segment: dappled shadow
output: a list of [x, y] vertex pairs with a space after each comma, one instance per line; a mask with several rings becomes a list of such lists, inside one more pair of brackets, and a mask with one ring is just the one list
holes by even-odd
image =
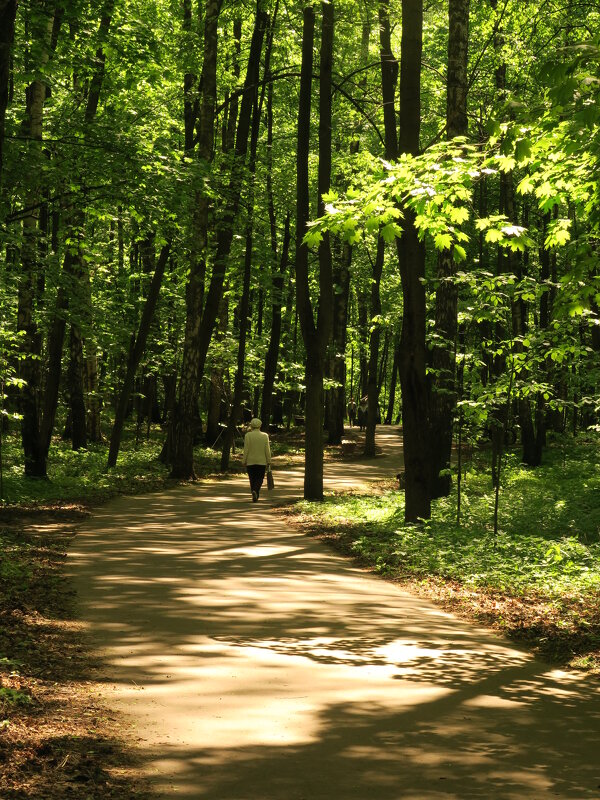
[[[181, 488], [158, 495], [115, 500], [84, 526], [71, 555], [72, 569], [81, 600], [81, 613], [104, 656], [101, 667], [109, 703], [131, 715], [147, 740], [140, 751], [163, 797], [281, 800], [332, 798], [494, 798], [597, 797], [600, 774], [596, 759], [600, 727], [600, 700], [596, 686], [533, 661], [528, 655], [485, 631], [451, 617], [428, 603], [364, 572], [271, 514], [271, 505], [298, 495], [303, 479], [299, 469], [277, 474], [277, 492], [252, 505], [245, 478]], [[390, 455], [356, 467], [354, 477], [344, 463], [327, 465], [329, 485], [386, 476], [399, 461], [397, 432], [389, 444]]]
[[[509, 670], [492, 686], [484, 678], [482, 689], [500, 689], [500, 698], [468, 689], [411, 696], [404, 703], [363, 701], [331, 702], [311, 710], [309, 727], [302, 710], [289, 709], [285, 724], [279, 729], [271, 729], [268, 708], [253, 723], [256, 728], [264, 727], [263, 741], [239, 747], [172, 747], [155, 753], [151, 768], [170, 777], [156, 780], [159, 796], [217, 800], [329, 800], [333, 797], [420, 800], [432, 798], [491, 798], [509, 800], [552, 797], [571, 798], [598, 797], [599, 774], [593, 747], [597, 746], [598, 716], [579, 718], [580, 707], [564, 705], [561, 698], [528, 696], [528, 688], [540, 681], [540, 676], [529, 673], [527, 684], [514, 683], [515, 673]], [[581, 725], [580, 737], [564, 737], [567, 729], [576, 730]], [[553, 773], [548, 769], [548, 763], [561, 764]]]

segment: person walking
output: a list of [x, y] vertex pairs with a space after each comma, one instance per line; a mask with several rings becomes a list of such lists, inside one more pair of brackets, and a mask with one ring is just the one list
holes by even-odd
[[361, 432], [365, 429], [367, 425], [368, 409], [368, 397], [366, 396], [361, 399], [357, 414], [357, 420]]
[[355, 424], [356, 420], [356, 405], [354, 399], [351, 398], [347, 408], [349, 421], [351, 427]]
[[254, 417], [250, 423], [250, 430], [246, 433], [244, 441], [243, 465], [247, 468], [252, 496], [252, 501], [257, 503], [263, 482], [266, 469], [270, 469], [271, 463], [271, 455], [269, 437], [267, 433], [260, 430], [262, 423], [260, 419]]

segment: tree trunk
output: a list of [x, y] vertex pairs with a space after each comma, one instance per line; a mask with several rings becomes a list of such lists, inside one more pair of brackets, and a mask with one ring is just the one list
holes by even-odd
[[[204, 290], [205, 258], [209, 226], [209, 196], [199, 198], [197, 230], [199, 259], [191, 260], [186, 299], [187, 313], [181, 376], [176, 407], [172, 424], [169, 452], [172, 477], [188, 479], [194, 477], [193, 460], [194, 424], [197, 403], [199, 380], [202, 375], [220, 304], [225, 277], [226, 265], [234, 234], [233, 227], [239, 206], [239, 185], [241, 178], [241, 168], [247, 152], [253, 97], [258, 80], [263, 39], [267, 20], [266, 14], [261, 9], [257, 11], [238, 123], [235, 150], [228, 195], [230, 199], [217, 230], [217, 246], [209, 288], [204, 302]], [[217, 21], [221, 5], [218, 0], [210, 0], [205, 13], [205, 39], [202, 87], [201, 132], [199, 139], [199, 157], [209, 163], [212, 159], [216, 88]]]
[[153, 276], [144, 305], [137, 335], [128, 362], [126, 374], [120, 394], [111, 435], [107, 465], [108, 469], [116, 465], [127, 409], [137, 370], [145, 349], [147, 339], [157, 303], [170, 250], [170, 242], [162, 248]]
[[358, 323], [359, 345], [359, 362], [358, 393], [358, 403], [360, 403], [360, 399], [367, 395], [368, 387], [368, 350], [369, 328], [369, 300], [368, 293], [356, 287], [356, 294]]
[[[319, 245], [319, 312], [316, 326], [309, 288], [308, 249], [302, 242], [309, 217], [309, 158], [311, 93], [315, 15], [313, 7], [308, 4], [304, 11], [298, 126], [297, 169], [296, 280], [298, 314], [306, 352], [305, 451], [304, 498], [316, 500], [323, 498], [323, 382], [326, 351], [331, 329], [333, 304], [332, 263], [329, 236], [325, 233]], [[331, 172], [331, 116], [332, 102], [331, 89], [334, 21], [334, 2], [323, 2], [319, 82], [319, 156], [318, 179], [318, 215], [324, 214], [323, 195], [329, 191]]]
[[[28, 154], [29, 166], [28, 188], [24, 205], [28, 210], [23, 220], [23, 242], [21, 252], [21, 271], [18, 289], [17, 330], [23, 332], [22, 347], [23, 357], [20, 363], [20, 377], [26, 382], [20, 393], [21, 425], [25, 475], [33, 477], [46, 477], [46, 458], [41, 435], [41, 372], [40, 368], [41, 340], [35, 318], [35, 300], [38, 281], [43, 278], [39, 261], [39, 202], [42, 192], [39, 165], [45, 160], [42, 152], [43, 112], [47, 86], [43, 79], [37, 78], [26, 89], [26, 109], [23, 131], [30, 141]], [[40, 34], [38, 61], [34, 68], [42, 72], [50, 57], [50, 43], [54, 22], [53, 16], [49, 16]]]
[[[402, 237], [397, 242], [404, 302], [404, 310], [402, 323], [400, 371], [403, 409], [403, 435], [405, 470], [405, 522], [412, 522], [430, 518], [431, 512], [429, 483], [430, 465], [428, 426], [428, 396], [426, 380], [426, 300], [423, 282], [425, 275], [425, 248], [419, 240], [413, 213], [407, 212], [402, 225]], [[400, 90], [400, 152], [417, 154], [419, 150], [420, 118], [420, 87], [423, 11], [422, 0], [402, 0], [402, 24]]]
[[83, 347], [80, 327], [76, 324], [71, 324], [70, 335], [70, 360], [68, 372], [68, 385], [71, 420], [71, 431], [72, 449], [76, 451], [87, 448], [87, 436], [86, 413], [84, 397], [84, 384]]
[[3, 151], [5, 128], [5, 117], [9, 99], [9, 87], [10, 61], [14, 35], [14, 28], [17, 9], [17, 0], [0, 0], [0, 188], [2, 184]]
[[289, 258], [290, 236], [290, 213], [286, 216], [279, 272], [273, 279], [273, 288], [271, 331], [269, 345], [265, 359], [264, 378], [262, 392], [261, 417], [264, 429], [268, 430], [272, 415], [273, 401], [273, 388], [277, 370], [278, 356], [281, 338], [282, 324], [282, 309], [284, 282]]
[[379, 319], [381, 312], [380, 284], [385, 252], [385, 241], [379, 236], [377, 243], [377, 252], [375, 260], [372, 265], [371, 302], [371, 331], [369, 349], [368, 394], [368, 408], [364, 453], [365, 457], [375, 457], [375, 435], [378, 401], [379, 397], [378, 382], [378, 369], [380, 338], [381, 329]]
[[[88, 272], [83, 267], [83, 234], [84, 211], [70, 208], [68, 212], [69, 221], [65, 228], [74, 245], [66, 249], [61, 279], [57, 294], [56, 306], [49, 331], [47, 349], [47, 361], [41, 430], [42, 447], [47, 459], [57, 410], [61, 374], [61, 363], [69, 304], [69, 285], [80, 288], [82, 276], [87, 276], [86, 295], [88, 314], [91, 320], [92, 304]], [[105, 58], [102, 45], [108, 33], [114, 1], [110, 0], [106, 3], [100, 23], [98, 36], [100, 45], [96, 53], [95, 70], [91, 84], [85, 111], [86, 126], [91, 124], [96, 114], [103, 82]], [[100, 404], [97, 395], [97, 358], [94, 347], [88, 342], [89, 353], [86, 362], [88, 395], [91, 399], [90, 436], [92, 441], [101, 441], [99, 411]], [[119, 215], [118, 229], [120, 262], [123, 254], [123, 239], [122, 222]], [[55, 23], [52, 36], [56, 39], [57, 27]]]
[[[454, 417], [457, 399], [455, 380], [455, 346], [457, 331], [458, 290], [454, 280], [456, 267], [450, 250], [444, 250], [438, 257], [436, 300], [435, 305], [435, 327], [436, 339], [432, 354], [433, 381], [430, 401], [431, 489], [431, 499], [449, 495], [451, 486], [451, 476], [450, 471]], [[468, 56], [469, 0], [449, 0], [448, 69], [447, 84], [447, 139], [466, 135], [468, 129], [467, 110], [467, 78]]]
[[348, 306], [350, 283], [350, 268], [352, 257], [352, 246], [344, 242], [341, 257], [336, 266], [333, 279], [335, 289], [333, 299], [333, 322], [332, 339], [333, 351], [331, 359], [331, 376], [338, 385], [329, 391], [328, 440], [330, 444], [340, 444], [344, 431], [344, 421], [346, 413], [346, 349], [348, 314]]
[[224, 473], [229, 467], [230, 452], [234, 441], [236, 429], [241, 417], [244, 386], [246, 351], [246, 341], [249, 328], [250, 283], [252, 262], [255, 188], [256, 156], [260, 123], [261, 109], [255, 89], [254, 108], [253, 112], [250, 153], [246, 232], [242, 296], [240, 301], [238, 354], [232, 405], [227, 427], [224, 437], [220, 469]]
[[394, 337], [394, 347], [392, 371], [391, 375], [389, 395], [388, 406], [385, 420], [385, 424], [389, 425], [393, 424], [393, 417], [395, 405], [397, 378], [399, 369], [400, 349], [400, 338], [396, 334]]
[[[202, 310], [203, 288], [209, 221], [209, 196], [198, 194], [195, 211], [194, 227], [195, 239], [194, 252], [200, 255], [190, 257], [190, 268], [186, 292], [186, 319], [181, 374], [176, 405], [170, 422], [169, 439], [167, 447], [168, 457], [171, 463], [171, 477], [187, 479], [195, 477], [193, 459], [194, 435], [194, 421], [197, 407], [198, 381], [200, 362], [200, 322]], [[208, 0], [205, 10], [204, 27], [204, 57], [201, 82], [202, 92], [200, 110], [198, 156], [204, 163], [209, 164], [213, 158], [216, 93], [217, 42], [218, 22], [221, 5], [219, 0]]]

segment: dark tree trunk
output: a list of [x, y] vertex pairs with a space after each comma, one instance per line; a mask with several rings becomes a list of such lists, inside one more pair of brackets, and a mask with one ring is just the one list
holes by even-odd
[[[329, 235], [325, 233], [319, 245], [319, 303], [318, 320], [316, 326], [309, 288], [308, 249], [302, 242], [309, 217], [309, 155], [311, 91], [315, 16], [313, 6], [305, 6], [304, 15], [298, 124], [297, 169], [296, 282], [298, 314], [306, 352], [305, 444], [304, 498], [315, 500], [323, 498], [323, 384], [326, 352], [331, 330], [333, 305], [332, 262]], [[332, 71], [334, 17], [334, 2], [322, 2], [322, 14], [319, 83], [319, 156], [318, 179], [318, 215], [324, 214], [323, 195], [329, 191], [331, 173]]]
[[[204, 254], [208, 241], [209, 213], [209, 197], [198, 194], [194, 214], [195, 250], [190, 259], [190, 268], [186, 293], [186, 322], [180, 382], [176, 404], [170, 423], [165, 455], [171, 463], [171, 477], [187, 479], [195, 477], [193, 459], [194, 435], [194, 422], [197, 408], [198, 382], [200, 362], [200, 321], [202, 309], [203, 287], [205, 269]], [[204, 25], [204, 57], [201, 82], [202, 91], [200, 111], [198, 157], [207, 164], [211, 162], [213, 156], [216, 95], [217, 43], [218, 21], [221, 5], [219, 0], [208, 0], [205, 10]]]
[[[69, 307], [69, 286], [78, 286], [81, 280], [83, 257], [83, 242], [82, 229], [84, 216], [82, 212], [69, 209], [69, 221], [66, 227], [70, 238], [77, 243], [75, 253], [69, 247], [65, 254], [61, 282], [58, 289], [56, 305], [49, 332], [47, 346], [47, 364], [44, 384], [43, 411], [41, 426], [41, 445], [47, 459], [54, 426], [58, 402], [61, 374], [61, 365], [67, 318]], [[86, 125], [90, 125], [96, 115], [104, 74], [104, 54], [101, 46], [96, 53], [96, 67], [86, 105], [85, 118]], [[91, 441], [99, 441], [101, 437], [99, 425], [99, 400], [96, 396], [97, 388], [97, 361], [95, 353], [90, 353], [87, 361], [88, 381], [88, 392], [92, 394]], [[114, 2], [110, 0], [105, 6], [99, 29], [99, 37], [100, 45], [105, 39], [109, 30]], [[119, 216], [118, 230], [119, 242], [119, 255], [122, 260], [123, 244], [122, 222]], [[86, 299], [91, 315], [91, 296], [89, 292], [89, 274], [88, 277], [88, 295]], [[57, 224], [53, 230], [53, 239], [57, 234]], [[53, 36], [57, 33], [55, 24]], [[55, 244], [52, 249], [58, 250]]]
[[[429, 411], [430, 417], [431, 499], [449, 495], [451, 486], [451, 476], [450, 471], [454, 417], [457, 400], [455, 378], [455, 350], [457, 331], [458, 290], [454, 279], [456, 268], [450, 249], [439, 253], [437, 275], [439, 283], [436, 290], [435, 317], [436, 342], [432, 354], [433, 377]], [[468, 129], [467, 110], [467, 88], [469, 9], [469, 0], [450, 0], [449, 5], [448, 69], [447, 86], [447, 135], [449, 139], [466, 135]]]
[[368, 385], [368, 350], [369, 328], [369, 297], [367, 292], [362, 290], [357, 287], [356, 292], [358, 324], [359, 344], [360, 349], [359, 353], [358, 402], [367, 395]]
[[[26, 382], [20, 393], [21, 427], [25, 475], [33, 477], [46, 477], [46, 455], [41, 436], [41, 372], [40, 368], [41, 340], [35, 317], [36, 296], [39, 283], [44, 281], [40, 257], [39, 204], [42, 194], [42, 187], [39, 166], [44, 160], [42, 149], [43, 113], [47, 87], [43, 81], [36, 79], [26, 88], [26, 106], [23, 132], [30, 140], [29, 163], [23, 165], [28, 171], [28, 187], [24, 206], [29, 209], [23, 220], [23, 242], [21, 250], [21, 270], [18, 289], [17, 330], [23, 332], [22, 347], [23, 356], [20, 362], [20, 377]], [[36, 70], [43, 70], [49, 60], [51, 51], [51, 37], [55, 19], [50, 14], [45, 21], [39, 34]]]
[[[428, 396], [426, 380], [426, 343], [425, 338], [426, 302], [423, 282], [425, 275], [425, 248], [419, 240], [412, 213], [405, 213], [402, 236], [397, 243], [404, 302], [404, 310], [402, 323], [400, 371], [403, 409], [403, 434], [405, 469], [405, 521], [412, 522], [430, 518], [431, 511], [429, 481], [430, 465], [428, 426]], [[417, 154], [419, 150], [420, 118], [420, 87], [423, 11], [422, 0], [402, 0], [402, 23], [400, 90], [400, 152]]]
[[375, 260], [372, 265], [371, 302], [370, 308], [372, 324], [369, 347], [369, 364], [367, 393], [368, 397], [368, 407], [364, 454], [367, 457], [375, 457], [375, 434], [379, 396], [378, 377], [379, 348], [380, 344], [380, 323], [377, 321], [381, 313], [380, 284], [385, 252], [385, 242], [380, 236], [377, 242], [377, 252]]
[[279, 348], [281, 339], [282, 323], [282, 309], [284, 282], [288, 267], [290, 240], [290, 213], [286, 217], [279, 273], [273, 278], [273, 293], [271, 330], [269, 344], [265, 359], [264, 381], [262, 391], [261, 419], [265, 430], [267, 430], [271, 420], [273, 404], [273, 389], [277, 368]]
[[9, 101], [9, 82], [11, 53], [14, 36], [14, 28], [17, 9], [17, 0], [0, 0], [0, 188], [2, 184], [3, 151], [5, 127], [5, 116]]
[[128, 361], [127, 370], [120, 394], [111, 435], [107, 465], [110, 469], [116, 465], [124, 423], [126, 418], [127, 409], [137, 370], [144, 352], [148, 335], [158, 299], [166, 265], [170, 250], [170, 242], [162, 248], [153, 276], [144, 305], [137, 335]]
[[[397, 240], [397, 252], [399, 261], [404, 303], [400, 347], [399, 371], [401, 384], [405, 478], [405, 521], [412, 522], [429, 518], [431, 513], [429, 478], [430, 473], [428, 399], [426, 379], [426, 353], [425, 330], [426, 307], [423, 281], [425, 274], [425, 250], [419, 240], [412, 212], [406, 212], [403, 220], [401, 240]], [[380, 0], [379, 10], [383, 105], [388, 111], [384, 118], [385, 128], [386, 156], [393, 157], [394, 152], [418, 154], [419, 150], [420, 118], [420, 84], [423, 13], [422, 0], [403, 0], [400, 83], [400, 140], [396, 146], [394, 82], [396, 67], [391, 51], [390, 40], [389, 0]]]
[[350, 283], [350, 268], [352, 257], [352, 247], [348, 243], [344, 243], [341, 255], [334, 272], [333, 279], [335, 289], [333, 299], [333, 324], [332, 337], [333, 353], [331, 359], [331, 377], [339, 385], [329, 391], [328, 435], [330, 444], [340, 444], [344, 431], [344, 421], [346, 413], [346, 349], [348, 314], [348, 306]]
[[399, 369], [400, 351], [400, 339], [398, 335], [395, 335], [394, 340], [394, 348], [392, 369], [390, 383], [388, 406], [385, 420], [385, 424], [389, 425], [393, 424], [393, 417], [395, 404], [397, 379]]
[[246, 341], [249, 330], [250, 283], [252, 262], [255, 188], [256, 154], [260, 122], [261, 110], [256, 93], [252, 121], [249, 172], [249, 184], [247, 202], [247, 218], [242, 295], [240, 303], [237, 363], [232, 404], [227, 426], [224, 436], [220, 469], [225, 472], [229, 467], [230, 450], [234, 442], [236, 429], [241, 419], [244, 388], [246, 349]]
[[86, 413], [84, 397], [84, 384], [83, 344], [79, 326], [72, 323], [70, 333], [70, 360], [68, 372], [68, 385], [71, 421], [71, 431], [72, 449], [76, 451], [87, 447], [87, 436]]
[[[263, 11], [257, 10], [256, 21], [251, 44], [238, 124], [234, 158], [228, 194], [230, 200], [224, 212], [217, 231], [217, 246], [209, 288], [203, 304], [205, 264], [204, 257], [191, 261], [187, 290], [187, 315], [181, 378], [168, 451], [172, 467], [171, 477], [187, 479], [194, 477], [193, 458], [194, 424], [198, 393], [199, 380], [202, 375], [222, 296], [227, 261], [234, 234], [233, 228], [239, 205], [239, 185], [241, 178], [241, 170], [247, 151], [253, 98], [258, 80], [262, 47], [267, 18]], [[210, 0], [205, 13], [205, 42], [202, 84], [201, 133], [199, 140], [199, 157], [208, 162], [212, 159], [216, 95], [217, 20], [222, 4], [216, 0]], [[209, 209], [209, 197], [200, 197], [199, 201], [197, 231], [197, 253], [204, 254], [208, 243]]]
[[[199, 110], [199, 106], [198, 97], [195, 92], [195, 88], [197, 77], [194, 73], [189, 72], [184, 75], [184, 146], [186, 153], [190, 153], [193, 149], [194, 145], [194, 132]], [[190, 38], [193, 30], [193, 25], [192, 4], [191, 0], [183, 0], [183, 30]]]
[[[222, 365], [214, 365], [211, 371], [210, 380], [205, 441], [208, 446], [214, 447], [221, 433], [220, 424], [225, 417], [223, 409], [224, 401], [224, 373]], [[215, 334], [216, 341], [222, 339], [227, 333], [229, 314], [229, 302], [227, 296], [223, 296], [221, 300], [218, 323]]]

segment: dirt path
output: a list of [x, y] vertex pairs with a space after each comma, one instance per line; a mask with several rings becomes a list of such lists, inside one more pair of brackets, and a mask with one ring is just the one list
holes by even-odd
[[[81, 613], [104, 657], [105, 702], [133, 720], [147, 773], [153, 776], [158, 797], [210, 800], [429, 800], [434, 798], [563, 799], [600, 798], [600, 695], [597, 682], [551, 669], [488, 632], [446, 614], [434, 606], [361, 571], [317, 541], [303, 535], [271, 512], [272, 504], [301, 494], [302, 476], [300, 469], [278, 474], [275, 494], [251, 505], [245, 478], [178, 488], [164, 494], [116, 499], [93, 517], [79, 535], [70, 561], [81, 600]], [[394, 474], [401, 457], [397, 432], [388, 429], [377, 438], [388, 456], [363, 464], [327, 464], [326, 483], [339, 488]]]

